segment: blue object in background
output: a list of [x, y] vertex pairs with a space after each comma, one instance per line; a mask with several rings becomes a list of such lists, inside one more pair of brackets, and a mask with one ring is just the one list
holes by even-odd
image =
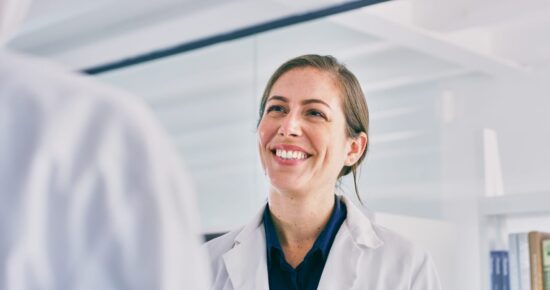
[[491, 290], [510, 290], [509, 260], [507, 251], [490, 251], [491, 265]]
[[510, 284], [509, 263], [509, 253], [506, 251], [500, 251], [499, 254], [500, 254], [501, 270], [502, 278], [501, 285], [501, 289], [504, 290], [510, 290]]

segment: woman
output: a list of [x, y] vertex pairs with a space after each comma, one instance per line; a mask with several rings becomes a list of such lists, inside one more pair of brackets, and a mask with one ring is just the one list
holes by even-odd
[[267, 206], [247, 225], [207, 243], [214, 272], [214, 289], [357, 289], [380, 290], [431, 290], [440, 288], [437, 276], [432, 263], [427, 255], [399, 236], [373, 223], [345, 197], [334, 194], [338, 179], [352, 172], [357, 194], [356, 169], [364, 158], [368, 141], [368, 112], [366, 102], [358, 81], [352, 73], [331, 56], [305, 55], [290, 60], [277, 69], [267, 84], [260, 106], [258, 129], [258, 146], [263, 168], [270, 182]]

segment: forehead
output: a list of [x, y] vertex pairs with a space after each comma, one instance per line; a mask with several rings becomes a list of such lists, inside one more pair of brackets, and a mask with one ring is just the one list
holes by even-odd
[[329, 72], [319, 70], [315, 68], [311, 68], [296, 68], [286, 72], [275, 82], [270, 92], [269, 96], [282, 96], [287, 98], [290, 100], [298, 100], [315, 98], [324, 100], [324, 101], [333, 103], [335, 102], [340, 103], [340, 89], [336, 80], [336, 77]]

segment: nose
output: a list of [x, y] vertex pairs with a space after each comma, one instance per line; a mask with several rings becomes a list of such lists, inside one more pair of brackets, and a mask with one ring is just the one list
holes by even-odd
[[301, 130], [299, 117], [295, 114], [288, 114], [283, 118], [277, 134], [283, 137], [297, 137], [302, 135]]

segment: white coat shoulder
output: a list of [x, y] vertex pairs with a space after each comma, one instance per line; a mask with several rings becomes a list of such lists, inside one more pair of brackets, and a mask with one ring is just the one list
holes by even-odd
[[437, 272], [428, 252], [399, 234], [391, 230], [377, 224], [367, 217], [354, 205], [347, 199], [343, 197], [348, 209], [348, 216], [346, 222], [343, 226], [351, 232], [348, 244], [359, 246], [362, 250], [357, 261], [356, 269], [364, 270], [364, 276], [360, 276], [357, 280], [358, 289], [389, 289], [412, 290], [440, 290], [441, 288]]
[[182, 166], [177, 151], [149, 108], [136, 97], [122, 91], [100, 83], [90, 77], [78, 75], [48, 61], [4, 51], [0, 51], [0, 181], [0, 221], [0, 230], [3, 238], [0, 244], [0, 289], [204, 289], [208, 287], [209, 274], [205, 256], [200, 249], [199, 226], [192, 183]]
[[378, 249], [389, 252], [393, 255], [402, 259], [408, 260], [412, 258], [417, 255], [422, 255], [426, 254], [426, 252], [406, 238], [399, 234], [389, 229], [379, 225], [373, 222], [373, 229], [377, 235], [384, 244]]
[[[384, 227], [377, 225], [373, 225], [377, 234], [383, 242], [383, 246], [376, 250], [373, 256], [380, 260], [381, 269], [388, 271], [379, 277], [386, 277], [387, 281], [401, 276], [402, 289], [411, 289], [415, 290], [432, 289], [440, 289], [440, 283], [435, 266], [429, 254], [426, 250], [411, 242], [402, 236]], [[381, 281], [381, 283], [386, 283], [386, 281]]]
[[[20, 54], [0, 49], [0, 82], [5, 85], [0, 96], [5, 107], [7, 101], [9, 105], [20, 108], [24, 105], [33, 105], [37, 109], [41, 109], [43, 114], [58, 114], [70, 109], [74, 109], [76, 105], [86, 103], [89, 110], [98, 110], [105, 109], [107, 114], [120, 114], [128, 116], [139, 123], [148, 122], [155, 123], [149, 110], [144, 103], [132, 95], [124, 91], [102, 83], [89, 76], [75, 73], [60, 65], [44, 59]], [[145, 117], [145, 120], [139, 119]]]

